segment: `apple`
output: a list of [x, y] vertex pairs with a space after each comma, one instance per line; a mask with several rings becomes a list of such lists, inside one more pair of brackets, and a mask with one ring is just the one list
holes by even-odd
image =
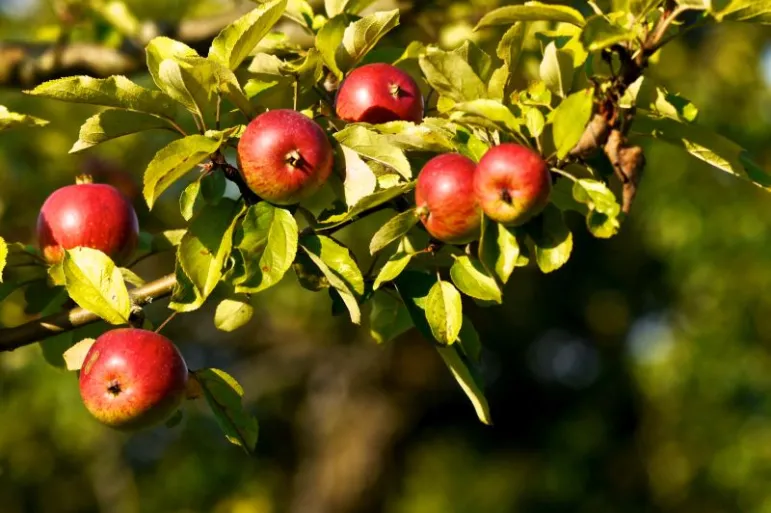
[[276, 204], [285, 205], [295, 204], [317, 192], [329, 177], [333, 164], [333, 151], [330, 143], [321, 127], [306, 116], [293, 110], [279, 109], [260, 114], [250, 122], [239, 142], [237, 151], [241, 176], [249, 189], [263, 199]]
[[478, 163], [474, 181], [474, 191], [482, 210], [490, 219], [509, 226], [520, 226], [541, 212], [548, 203], [551, 190], [551, 177], [546, 162], [538, 153], [526, 147], [512, 143], [504, 143], [488, 150]]
[[337, 116], [344, 121], [377, 124], [400, 120], [418, 123], [422, 122], [424, 111], [423, 98], [417, 84], [409, 74], [389, 64], [377, 63], [362, 66], [352, 71], [343, 81], [337, 93], [335, 105]]
[[111, 185], [91, 183], [90, 177], [79, 177], [76, 184], [63, 187], [53, 192], [45, 201], [40, 211], [37, 221], [37, 234], [39, 246], [46, 261], [56, 263], [62, 260], [65, 250], [81, 246], [100, 250], [119, 263], [130, 255], [137, 245], [139, 230], [137, 215], [129, 200]]
[[481, 211], [474, 193], [473, 185], [476, 166], [472, 160], [457, 153], [447, 153], [435, 157], [428, 161], [421, 170], [416, 183], [415, 196], [418, 213], [425, 228], [435, 239], [452, 244], [465, 244], [479, 237], [481, 222]]
[[178, 408], [185, 397], [188, 374], [187, 365], [178, 350], [168, 338], [154, 332], [135, 328], [121, 328], [106, 332], [97, 338], [86, 354], [80, 371], [79, 386], [82, 399], [87, 409], [97, 420], [116, 429], [132, 431], [152, 426], [169, 418]]

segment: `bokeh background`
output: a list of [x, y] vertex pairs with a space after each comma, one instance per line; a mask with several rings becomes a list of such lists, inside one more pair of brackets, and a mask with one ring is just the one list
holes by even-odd
[[[0, 512], [336, 513], [691, 512], [771, 513], [771, 194], [666, 147], [646, 145], [648, 167], [632, 214], [617, 237], [606, 242], [590, 238], [578, 217], [571, 219], [576, 243], [572, 260], [550, 276], [518, 268], [507, 287], [505, 305], [484, 309], [467, 304], [484, 344], [483, 370], [495, 426], [484, 427], [428, 342], [412, 332], [379, 347], [367, 331], [331, 314], [329, 296], [300, 289], [291, 271], [280, 285], [254, 298], [258, 313], [247, 327], [228, 335], [214, 329], [212, 308], [175, 318], [163, 331], [177, 342], [192, 367], [217, 366], [237, 376], [246, 390], [245, 400], [262, 425], [254, 459], [225, 441], [204, 405], [189, 404], [183, 424], [128, 436], [105, 429], [89, 418], [80, 402], [75, 376], [47, 365], [38, 344], [0, 356]], [[145, 231], [182, 225], [173, 192], [150, 214], [138, 193], [145, 164], [168, 139], [153, 133], [113, 141], [83, 155], [66, 154], [93, 108], [25, 98], [17, 91], [0, 89], [0, 104], [50, 120], [49, 127], [4, 133], [0, 138], [0, 232], [6, 239], [33, 243], [36, 214], [47, 194], [85, 170], [122, 188], [134, 201]], [[666, 47], [649, 74], [700, 107], [698, 122], [742, 143], [766, 169], [771, 169], [771, 29], [752, 25], [727, 24], [698, 30]], [[500, 3], [496, 0], [442, 0], [434, 2], [400, 2], [403, 23], [388, 40], [395, 45], [417, 39], [451, 48], [469, 38], [492, 50], [501, 33], [471, 33], [475, 20]], [[0, 40], [51, 41], [56, 35], [63, 1], [0, 0]], [[139, 18], [168, 21], [205, 18], [249, 7], [249, 2], [214, 0], [127, 0]], [[7, 327], [25, 321], [23, 294], [15, 294], [0, 304], [0, 323]], [[375, 222], [356, 224], [342, 235], [356, 250], [364, 249]], [[147, 279], [169, 272], [171, 259], [161, 256], [144, 262], [137, 271]], [[541, 55], [535, 45], [526, 52], [520, 67], [523, 83], [534, 76]], [[148, 316], [157, 324], [168, 314], [162, 304], [150, 307]], [[85, 24], [80, 37], [91, 38], [105, 27]], [[374, 7], [393, 8], [394, 2], [378, 1]], [[280, 27], [294, 35], [291, 22]]]

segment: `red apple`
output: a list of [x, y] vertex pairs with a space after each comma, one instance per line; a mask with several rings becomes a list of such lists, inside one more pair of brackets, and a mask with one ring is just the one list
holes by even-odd
[[338, 117], [344, 121], [376, 124], [399, 120], [421, 123], [423, 116], [424, 102], [418, 86], [411, 76], [402, 70], [391, 65], [382, 63], [376, 63], [362, 66], [354, 70], [343, 80], [336, 97], [336, 112]]
[[51, 264], [62, 260], [65, 250], [81, 246], [100, 250], [118, 262], [128, 257], [137, 245], [139, 230], [137, 216], [130, 202], [115, 188], [109, 185], [90, 183], [89, 178], [79, 178], [77, 184], [63, 187], [53, 192], [45, 201], [40, 211], [37, 222], [37, 233], [39, 245], [44, 258]]
[[428, 232], [436, 239], [452, 244], [465, 244], [479, 237], [481, 221], [481, 212], [473, 190], [473, 182], [476, 166], [471, 159], [456, 153], [447, 153], [435, 157], [425, 164], [417, 179], [415, 196], [419, 215]]
[[474, 180], [474, 188], [475, 194], [484, 213], [493, 220], [509, 226], [520, 226], [543, 210], [548, 203], [551, 190], [551, 179], [547, 164], [539, 154], [528, 148], [514, 143], [505, 143], [487, 150], [478, 164]]
[[292, 110], [278, 109], [261, 114], [249, 123], [238, 145], [238, 158], [241, 175], [248, 187], [256, 194], [266, 200], [279, 205], [288, 205], [296, 203], [316, 192], [327, 180], [331, 172], [333, 164], [333, 151], [330, 143], [320, 126], [304, 115]]
[[146, 330], [131, 328], [122, 328], [106, 332], [97, 339], [87, 353], [80, 371], [79, 386], [82, 399], [88, 411], [101, 422], [116, 429], [134, 430], [152, 426], [165, 420], [176, 411], [185, 397], [188, 371], [185, 361], [173, 343], [162, 335]]

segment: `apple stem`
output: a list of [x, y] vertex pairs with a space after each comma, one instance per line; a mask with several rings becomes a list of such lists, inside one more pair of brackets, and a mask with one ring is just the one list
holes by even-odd
[[75, 182], [77, 185], [86, 184], [92, 184], [93, 182], [93, 177], [89, 174], [82, 174], [77, 176], [76, 175]]
[[399, 95], [400, 97], [402, 91], [399, 85], [394, 83], [393, 83], [389, 85], [390, 94], [395, 98], [399, 98]]
[[293, 150], [287, 154], [286, 158], [286, 162], [293, 167], [297, 168], [301, 168], [305, 162], [302, 156], [298, 150]]

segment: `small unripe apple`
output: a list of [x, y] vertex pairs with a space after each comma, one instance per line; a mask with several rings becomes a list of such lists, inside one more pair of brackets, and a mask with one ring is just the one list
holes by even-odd
[[295, 204], [317, 192], [329, 177], [333, 164], [333, 151], [330, 143], [321, 127], [306, 116], [295, 111], [286, 109], [278, 109], [261, 114], [250, 122], [238, 144], [238, 159], [241, 176], [249, 189], [262, 198], [270, 202], [281, 205]]
[[338, 117], [344, 121], [377, 124], [400, 120], [419, 123], [423, 120], [424, 104], [418, 85], [408, 73], [389, 64], [375, 63], [356, 68], [344, 79], [336, 95], [336, 112]]
[[100, 250], [120, 264], [137, 246], [139, 230], [136, 213], [130, 202], [115, 188], [109, 185], [91, 183], [88, 177], [80, 177], [75, 185], [66, 186], [56, 190], [46, 199], [40, 211], [37, 222], [37, 234], [39, 246], [46, 261], [53, 263], [61, 261], [64, 255], [64, 250], [81, 246]]
[[479, 237], [481, 221], [481, 211], [474, 193], [473, 182], [476, 166], [472, 160], [457, 153], [448, 153], [434, 157], [425, 164], [417, 179], [415, 195], [418, 212], [427, 231], [436, 239], [451, 244], [465, 244]]
[[547, 164], [539, 154], [528, 148], [514, 143], [505, 143], [487, 150], [478, 164], [474, 180], [474, 188], [475, 194], [484, 213], [493, 220], [509, 226], [520, 226], [543, 210], [548, 203], [551, 190], [551, 179]]
[[186, 394], [188, 371], [185, 361], [173, 343], [167, 338], [154, 332], [135, 328], [121, 328], [106, 332], [98, 337], [85, 356], [80, 372], [79, 386], [82, 399], [87, 409], [97, 420], [116, 429], [132, 431], [152, 426], [167, 419], [178, 409]]

